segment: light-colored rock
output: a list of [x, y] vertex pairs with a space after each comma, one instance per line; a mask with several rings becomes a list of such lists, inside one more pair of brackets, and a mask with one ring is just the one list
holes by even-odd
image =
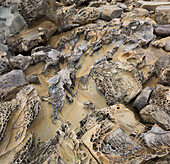
[[170, 24], [170, 5], [168, 6], [161, 6], [157, 7], [155, 12], [156, 22], [159, 24]]
[[166, 85], [166, 86], [170, 86], [170, 64], [168, 67], [163, 70], [159, 78], [159, 84]]
[[151, 2], [144, 1], [140, 1], [138, 2], [142, 4], [141, 7], [142, 8], [146, 9], [150, 11], [155, 11], [155, 9], [159, 6], [161, 6], [170, 5], [170, 2], [161, 2], [163, 1], [159, 2], [155, 1]]
[[113, 5], [105, 5], [107, 6], [103, 6], [100, 8], [101, 12], [101, 18], [108, 21], [113, 20], [111, 19], [117, 18], [121, 16], [123, 10], [122, 9], [122, 8], [117, 7], [119, 6]]

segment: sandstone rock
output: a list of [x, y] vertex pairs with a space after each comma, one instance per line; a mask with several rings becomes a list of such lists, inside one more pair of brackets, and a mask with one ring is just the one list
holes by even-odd
[[122, 19], [122, 21], [127, 21], [131, 20], [131, 21], [135, 19], [144, 19], [149, 16], [149, 11], [145, 9], [141, 8], [135, 8], [135, 9], [129, 12], [126, 12], [121, 15]]
[[63, 106], [65, 101], [65, 90], [72, 94], [71, 87], [74, 86], [75, 78], [75, 74], [74, 69], [69, 69], [65, 68], [67, 69], [62, 69], [62, 70], [58, 72], [59, 73], [47, 81], [49, 84], [49, 89], [48, 87], [49, 95], [51, 100], [51, 104], [53, 109], [52, 117], [53, 115], [53, 123], [57, 116], [57, 111], [59, 110], [61, 112]]
[[107, 6], [102, 6], [101, 9], [101, 18], [108, 21], [112, 20], [112, 19], [120, 17], [122, 13], [122, 9], [115, 5], [105, 5]]
[[40, 84], [40, 82], [38, 76], [35, 74], [31, 74], [33, 75], [29, 76], [28, 80], [29, 84]]
[[170, 37], [167, 37], [162, 39], [165, 43], [164, 47], [163, 48], [165, 51], [170, 52]]
[[153, 88], [149, 87], [145, 87], [147, 88], [144, 88], [140, 94], [136, 99], [133, 104], [133, 106], [137, 108], [138, 110], [139, 111], [149, 103], [149, 99], [151, 94], [153, 90]]
[[8, 55], [4, 52], [0, 52], [0, 74], [1, 76], [4, 72], [5, 73], [10, 70], [10, 66], [7, 56]]
[[159, 78], [159, 84], [166, 85], [166, 86], [170, 86], [170, 66], [169, 66], [163, 70]]
[[[40, 99], [34, 87], [30, 85], [29, 85], [20, 90], [17, 94], [15, 99], [10, 102], [8, 102], [9, 105], [2, 106], [7, 110], [9, 111], [9, 115], [4, 115], [5, 118], [7, 116], [9, 120], [10, 109], [11, 111], [12, 109], [12, 118], [11, 123], [9, 126], [7, 125], [8, 132], [3, 139], [0, 144], [1, 148], [0, 152], [0, 156], [5, 155], [10, 157], [7, 157], [11, 160], [14, 156], [17, 150], [24, 145], [25, 139], [27, 140], [27, 138], [30, 134], [27, 130], [29, 126], [30, 126], [32, 122], [37, 116], [40, 109]], [[8, 120], [4, 121], [8, 123]], [[23, 150], [27, 150], [25, 149], [28, 145]], [[9, 154], [7, 153], [10, 152]]]
[[154, 37], [153, 34], [153, 27], [151, 23], [149, 21], [145, 20], [144, 21], [142, 20], [134, 20], [130, 22], [129, 22], [125, 25], [124, 26], [122, 30], [122, 33], [126, 35], [128, 39], [126, 42], [126, 45], [124, 49], [125, 51], [129, 51], [135, 48], [140, 45], [144, 45], [151, 41]]
[[154, 30], [156, 34], [156, 35], [161, 36], [169, 36], [170, 34], [170, 25], [157, 25]]
[[9, 49], [13, 52], [19, 52], [28, 51], [37, 46], [41, 43], [42, 43], [46, 42], [53, 33], [56, 32], [57, 28], [55, 24], [49, 21], [44, 21], [35, 27], [31, 28], [30, 28], [25, 31], [20, 32], [19, 34], [14, 36], [9, 39], [8, 43]]
[[78, 140], [75, 132], [73, 129], [72, 125], [68, 122], [66, 123], [61, 124], [61, 127], [57, 129], [56, 134], [54, 138], [45, 142], [40, 148], [37, 154], [36, 154], [31, 158], [29, 159], [29, 163], [32, 164], [43, 163], [47, 164], [48, 163], [54, 162], [54, 161], [60, 164], [71, 163], [69, 164], [76, 163], [81, 163], [88, 164], [90, 163], [97, 164], [97, 163], [96, 159], [93, 158], [90, 152], [86, 148], [81, 140]]
[[60, 52], [53, 48], [42, 46], [41, 47], [37, 47], [31, 51], [31, 56], [34, 63], [35, 64], [41, 62], [45, 62], [45, 65], [42, 71], [42, 73], [45, 73], [46, 74], [50, 67], [51, 66], [57, 67], [56, 68], [56, 73], [59, 69], [59, 60], [61, 56], [60, 57]]
[[88, 7], [84, 8], [78, 11], [74, 18], [74, 22], [77, 23], [81, 24], [81, 25], [93, 22], [94, 21], [100, 17], [100, 10], [97, 8], [91, 7]]
[[170, 2], [155, 2], [157, 1], [153, 2], [140, 1], [142, 4], [141, 8], [147, 9], [147, 10], [151, 11], [155, 11], [155, 9], [159, 6], [161, 6], [170, 5]]
[[155, 68], [156, 74], [158, 77], [164, 69], [168, 66], [170, 65], [170, 55], [164, 55], [158, 59], [155, 64]]
[[24, 73], [20, 70], [14, 70], [6, 74], [0, 76], [0, 92], [1, 98], [4, 98], [9, 95], [10, 96], [12, 96], [12, 93], [16, 93], [18, 90], [19, 89], [23, 86], [27, 84], [27, 83]]
[[153, 41], [152, 40], [151, 45], [157, 48], [161, 48], [165, 46], [165, 42], [162, 40], [155, 40], [157, 41]]
[[142, 89], [142, 84], [143, 78], [139, 71], [133, 66], [127, 64], [123, 64], [119, 62], [115, 62], [109, 61], [110, 62], [101, 61], [96, 64], [95, 64], [91, 70], [91, 75], [93, 79], [94, 79], [98, 89], [104, 94], [106, 101], [108, 105], [112, 105], [116, 103], [121, 102], [127, 103], [137, 95]]
[[10, 57], [9, 60], [9, 62], [12, 68], [15, 69], [21, 69], [23, 71], [27, 70], [28, 67], [32, 64], [33, 64], [33, 61], [31, 57], [29, 56], [24, 56], [20, 54], [19, 55]]
[[148, 105], [140, 111], [140, 114], [143, 120], [148, 123], [156, 123], [158, 124], [165, 129], [168, 130], [170, 129], [170, 112], [169, 108], [170, 98], [169, 99], [170, 92], [170, 88], [161, 85], [157, 85], [153, 92], [152, 92], [150, 100]]
[[[169, 131], [167, 132], [163, 130], [159, 127], [155, 126], [148, 132], [144, 133], [144, 126], [136, 120], [133, 113], [121, 104], [118, 104], [107, 108], [91, 110], [87, 116], [80, 122], [81, 126], [81, 129], [77, 135], [78, 135], [99, 163], [112, 163], [113, 161], [117, 163], [141, 163], [149, 159], [157, 157], [155, 156], [167, 155], [169, 151], [168, 147], [169, 139]], [[161, 144], [158, 143], [160, 139]], [[128, 156], [125, 155], [128, 153]], [[123, 157], [126, 156], [126, 158]]]
[[157, 7], [155, 12], [156, 22], [159, 24], [170, 24], [170, 14], [169, 9], [170, 11], [170, 5], [168, 6], [161, 6]]

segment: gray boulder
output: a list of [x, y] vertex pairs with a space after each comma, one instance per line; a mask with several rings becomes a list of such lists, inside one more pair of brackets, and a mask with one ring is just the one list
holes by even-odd
[[142, 90], [142, 91], [136, 99], [133, 104], [134, 107], [138, 109], [138, 111], [139, 111], [147, 105], [149, 101], [150, 96], [153, 90], [153, 88], [149, 87], [147, 87]]

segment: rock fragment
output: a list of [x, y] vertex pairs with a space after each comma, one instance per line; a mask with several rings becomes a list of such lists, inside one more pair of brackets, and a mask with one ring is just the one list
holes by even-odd
[[142, 8], [146, 9], [150, 11], [155, 11], [155, 9], [159, 6], [161, 6], [170, 5], [170, 2], [164, 2], [154, 1], [152, 2], [140, 1], [141, 5], [142, 3], [141, 8]]
[[152, 93], [151, 96], [149, 103], [149, 104], [140, 111], [140, 114], [143, 120], [148, 123], [156, 123], [162, 127], [163, 128], [167, 130], [169, 130], [170, 128], [170, 88], [165, 86], [161, 85], [158, 84]]
[[67, 69], [62, 69], [62, 70], [58, 72], [59, 73], [47, 81], [49, 84], [49, 88], [48, 88], [50, 99], [51, 97], [51, 103], [53, 110], [52, 117], [53, 115], [53, 123], [57, 116], [57, 111], [59, 110], [61, 112], [63, 106], [65, 101], [65, 90], [72, 94], [71, 87], [74, 86], [75, 77], [75, 73], [74, 69], [70, 68], [70, 69], [65, 68]]
[[159, 78], [159, 82], [158, 83], [166, 86], [170, 86], [170, 66], [169, 66], [163, 70]]
[[119, 62], [111, 62], [113, 61], [103, 62], [102, 61], [95, 65], [94, 65], [90, 73], [93, 79], [94, 79], [98, 89], [104, 94], [106, 101], [108, 105], [112, 105], [121, 102], [127, 103], [137, 95], [142, 90], [142, 86], [143, 78], [139, 71], [133, 66], [127, 64], [123, 64]]
[[170, 25], [159, 25], [155, 26], [155, 29], [154, 30], [156, 35], [161, 36], [165, 36], [163, 37], [168, 36], [170, 35]]
[[137, 108], [138, 110], [139, 111], [149, 103], [149, 99], [151, 94], [153, 90], [154, 89], [150, 87], [146, 87], [146, 89], [145, 87], [136, 99], [133, 104], [133, 106]]
[[101, 18], [105, 20], [109, 21], [115, 18], [117, 18], [121, 16], [123, 10], [117, 6], [115, 5], [105, 5], [107, 6], [102, 6], [101, 9]]
[[74, 18], [74, 22], [77, 23], [81, 24], [81, 25], [93, 22], [94, 21], [100, 17], [100, 10], [98, 8], [92, 7], [88, 7], [84, 8], [78, 11]]
[[40, 81], [37, 75], [35, 74], [31, 74], [33, 75], [29, 76], [28, 80], [29, 84], [40, 84]]
[[11, 93], [16, 93], [18, 90], [19, 89], [23, 86], [27, 84], [27, 81], [25, 76], [23, 72], [24, 71], [18, 70], [14, 70], [6, 74], [0, 76], [0, 92], [1, 98], [6, 98], [9, 94], [10, 98], [13, 94]]
[[163, 24], [167, 25], [165, 24], [170, 24], [170, 14], [169, 9], [170, 11], [170, 5], [168, 6], [161, 6], [157, 7], [155, 13], [156, 21], [158, 24], [165, 25]]

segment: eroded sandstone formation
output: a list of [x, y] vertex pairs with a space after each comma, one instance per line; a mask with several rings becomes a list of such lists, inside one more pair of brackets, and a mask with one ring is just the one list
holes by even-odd
[[81, 164], [95, 164], [132, 163], [136, 164], [143, 163], [169, 163], [170, 139], [170, 59], [170, 16], [169, 12], [170, 4], [169, 0], [154, 0], [150, 1], [132, 0], [39, 0], [32, 1], [25, 0], [0, 0], [0, 163], [19, 164]]

